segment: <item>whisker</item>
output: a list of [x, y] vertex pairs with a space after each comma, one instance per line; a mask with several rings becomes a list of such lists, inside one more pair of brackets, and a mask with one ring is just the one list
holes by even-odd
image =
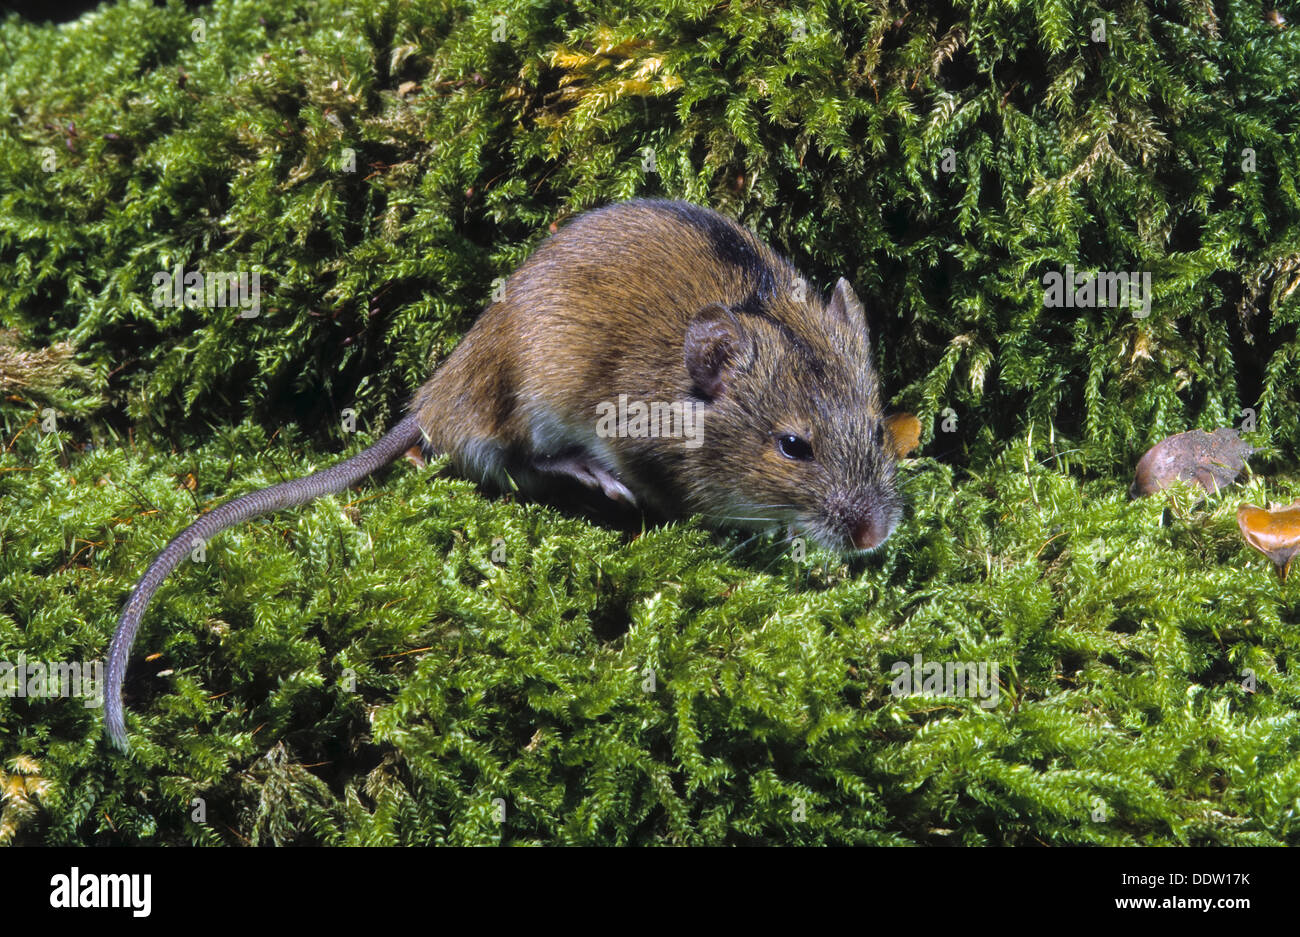
[[778, 519], [766, 516], [754, 516], [723, 514], [712, 514], [700, 512], [700, 516], [724, 520], [747, 521], [761, 521], [773, 524], [779, 523]]
[[[779, 549], [776, 553], [772, 560], [767, 563], [760, 572], [765, 573], [774, 564], [785, 557], [788, 552], [784, 549]], [[792, 543], [795, 538], [795, 534], [789, 534], [777, 541], [774, 545], [783, 545], [788, 543]]]
[[763, 535], [767, 531], [759, 531], [744, 540], [726, 554], [728, 558], [752, 542], [759, 537]]
[[1042, 466], [1053, 459], [1057, 459], [1061, 456], [1077, 452], [1081, 452], [1085, 450], [1081, 447], [1079, 447], [1054, 454], [1047, 459], [1036, 463], [1040, 466]]

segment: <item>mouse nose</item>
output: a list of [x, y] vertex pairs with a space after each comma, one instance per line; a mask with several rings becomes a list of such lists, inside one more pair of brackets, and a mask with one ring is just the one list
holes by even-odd
[[849, 536], [854, 546], [860, 550], [870, 550], [877, 547], [890, 537], [897, 520], [896, 514], [873, 502], [850, 522]]
[[862, 550], [870, 550], [880, 545], [889, 536], [890, 530], [879, 523], [871, 516], [866, 516], [858, 521], [853, 527], [850, 534], [853, 543], [856, 548]]

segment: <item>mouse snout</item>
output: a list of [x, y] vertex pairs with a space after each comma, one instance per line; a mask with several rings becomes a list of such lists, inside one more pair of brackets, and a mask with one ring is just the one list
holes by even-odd
[[897, 512], [889, 509], [886, 505], [877, 502], [861, 506], [860, 510], [848, 523], [848, 533], [854, 547], [859, 550], [872, 550], [882, 544], [892, 533], [897, 521]]
[[851, 538], [855, 547], [860, 550], [870, 550], [880, 545], [889, 535], [891, 531], [886, 527], [878, 523], [874, 517], [867, 516], [859, 520], [853, 527], [851, 531]]

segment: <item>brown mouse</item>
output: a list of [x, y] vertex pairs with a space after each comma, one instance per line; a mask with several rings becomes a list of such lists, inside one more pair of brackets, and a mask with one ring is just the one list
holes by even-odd
[[106, 723], [111, 740], [124, 751], [127, 746], [121, 692], [131, 645], [151, 595], [193, 547], [238, 522], [345, 489], [420, 442], [429, 454], [446, 454], [455, 470], [475, 479], [542, 493], [559, 476], [573, 477], [606, 495], [672, 517], [698, 513], [712, 526], [756, 529], [786, 527], [842, 553], [874, 549], [890, 535], [902, 511], [894, 480], [904, 421], [884, 417], [863, 307], [844, 278], [825, 303], [791, 265], [739, 224], [712, 210], [680, 201], [634, 200], [583, 213], [548, 239], [505, 281], [503, 297], [489, 305], [446, 361], [416, 393], [408, 415], [374, 445], [333, 468], [242, 496], [201, 516], [157, 555], [123, 608], [109, 651]]

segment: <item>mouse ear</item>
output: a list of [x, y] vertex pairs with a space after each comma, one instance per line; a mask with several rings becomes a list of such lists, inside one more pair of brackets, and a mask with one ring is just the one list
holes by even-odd
[[920, 442], [921, 426], [919, 420], [912, 414], [908, 412], [900, 412], [886, 417], [881, 421], [888, 436], [890, 447], [898, 459], [904, 458], [913, 450], [917, 448]]
[[830, 301], [827, 308], [830, 314], [839, 318], [853, 327], [862, 329], [866, 334], [866, 314], [863, 305], [856, 295], [852, 287], [846, 279], [841, 277], [836, 284]]
[[726, 392], [729, 378], [752, 361], [754, 349], [752, 339], [732, 312], [721, 304], [712, 304], [698, 311], [687, 326], [684, 341], [684, 359], [688, 375], [695, 387], [709, 400]]

